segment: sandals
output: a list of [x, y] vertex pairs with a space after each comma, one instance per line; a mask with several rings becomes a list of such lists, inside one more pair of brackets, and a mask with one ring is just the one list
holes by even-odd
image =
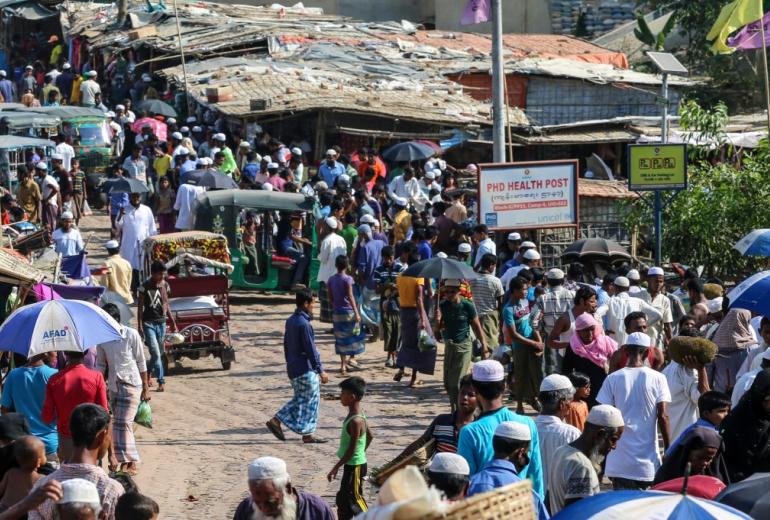
[[328, 440], [327, 439], [323, 439], [312, 436], [306, 436], [308, 437], [303, 437], [302, 441], [306, 444], [323, 444], [328, 442]]
[[266, 424], [267, 429], [275, 436], [278, 440], [285, 441], [286, 439], [280, 427], [276, 425], [271, 421], [267, 421]]
[[404, 372], [399, 371], [393, 378], [393, 381], [398, 382], [400, 382], [404, 375]]

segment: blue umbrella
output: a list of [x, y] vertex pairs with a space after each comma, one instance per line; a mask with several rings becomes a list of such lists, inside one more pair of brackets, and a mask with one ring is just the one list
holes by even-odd
[[0, 350], [12, 351], [27, 357], [31, 357], [45, 352], [62, 351], [83, 352], [96, 345], [122, 339], [121, 326], [105, 312], [97, 306], [85, 301], [63, 299], [40, 302], [22, 307], [11, 314], [0, 327]]
[[734, 246], [743, 256], [763, 256], [770, 257], [770, 229], [755, 229], [738, 241]]
[[734, 308], [751, 310], [763, 315], [770, 315], [770, 271], [762, 271], [753, 275], [739, 284], [729, 292], [727, 296], [730, 301], [730, 308]]
[[619, 520], [642, 519], [669, 520], [752, 520], [749, 516], [731, 507], [719, 503], [682, 494], [654, 491], [611, 491], [585, 498], [571, 505], [552, 517], [553, 520]]

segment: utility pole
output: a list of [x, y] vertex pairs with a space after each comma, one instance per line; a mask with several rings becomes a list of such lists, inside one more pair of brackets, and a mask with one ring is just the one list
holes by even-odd
[[498, 163], [505, 162], [505, 127], [507, 104], [504, 98], [505, 92], [504, 85], [505, 77], [503, 57], [502, 5], [502, 0], [491, 0], [492, 22], [492, 82], [493, 104], [493, 162]]
[[[659, 267], [662, 263], [662, 214], [663, 210], [662, 203], [662, 195], [661, 190], [655, 190], [654, 195], [654, 207], [655, 229], [656, 233], [655, 238], [655, 262]], [[661, 144], [665, 145], [668, 141], [668, 133], [669, 129], [668, 120], [669, 103], [668, 92], [668, 73], [663, 72], [662, 77], [661, 96], [663, 105], [661, 123]]]

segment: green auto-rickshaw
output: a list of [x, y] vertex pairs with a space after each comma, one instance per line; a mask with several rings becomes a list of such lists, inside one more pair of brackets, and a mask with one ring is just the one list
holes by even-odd
[[[317, 239], [313, 211], [315, 207], [315, 199], [301, 194], [256, 190], [233, 190], [206, 191], [197, 198], [195, 212], [195, 229], [222, 234], [227, 238], [234, 270], [230, 276], [233, 288], [281, 293], [290, 291], [294, 265], [289, 259], [279, 256], [274, 230], [282, 213], [302, 213], [302, 235], [312, 242], [312, 247], [306, 248], [305, 254], [310, 256], [310, 261], [303, 284], [317, 291], [318, 285], [316, 279], [319, 268]], [[247, 248], [243, 241], [243, 228], [249, 213], [258, 218], [259, 224], [256, 228], [256, 254], [247, 254]]]

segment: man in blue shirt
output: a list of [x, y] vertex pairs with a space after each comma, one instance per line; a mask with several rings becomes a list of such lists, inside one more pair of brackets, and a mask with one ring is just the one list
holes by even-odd
[[505, 387], [504, 379], [505, 375], [503, 367], [497, 360], [483, 360], [473, 365], [472, 380], [477, 399], [482, 409], [482, 413], [476, 421], [465, 426], [460, 432], [457, 452], [469, 462], [471, 478], [482, 469], [485, 464], [494, 458], [494, 451], [492, 442], [496, 426], [503, 422], [514, 422], [524, 424], [530, 429], [531, 437], [528, 454], [529, 462], [519, 473], [532, 481], [534, 491], [541, 497], [545, 495], [545, 482], [541, 463], [539, 439], [535, 423], [528, 417], [516, 414], [503, 405], [502, 398]]
[[40, 420], [47, 382], [58, 371], [45, 365], [44, 361], [48, 354], [41, 354], [31, 358], [25, 365], [15, 369], [10, 372], [3, 388], [0, 410], [3, 414], [14, 412], [24, 415], [27, 419], [30, 427], [30, 433], [43, 441], [48, 460], [55, 460], [58, 447], [58, 437], [56, 423], [47, 424]]
[[[488, 492], [523, 480], [518, 476], [520, 471], [528, 465], [529, 459], [527, 453], [530, 449], [531, 433], [527, 425], [516, 422], [502, 422], [496, 427], [492, 441], [495, 455], [494, 459], [485, 464], [481, 471], [472, 478], [468, 491], [468, 497], [478, 494]], [[537, 493], [533, 491], [534, 498], [537, 505], [539, 520], [545, 520], [549, 518], [542, 499]]]
[[293, 315], [285, 322], [284, 351], [288, 374], [294, 394], [293, 398], [277, 412], [275, 416], [266, 423], [268, 430], [281, 441], [286, 441], [281, 426], [281, 422], [296, 433], [302, 435], [304, 443], [325, 443], [323, 439], [316, 438], [313, 434], [316, 430], [320, 400], [320, 383], [327, 384], [328, 377], [323, 368], [314, 340], [314, 332], [310, 321], [314, 304], [313, 294], [310, 290], [304, 289], [296, 292], [296, 309]]
[[329, 189], [333, 189], [338, 178], [345, 173], [346, 169], [344, 165], [336, 161], [336, 151], [330, 148], [326, 153], [326, 161], [319, 166], [318, 174], [327, 185]]
[[7, 79], [7, 75], [5, 70], [0, 70], [0, 93], [3, 97], [3, 101], [6, 103], [10, 103], [14, 101], [14, 95], [15, 87], [11, 81]]

